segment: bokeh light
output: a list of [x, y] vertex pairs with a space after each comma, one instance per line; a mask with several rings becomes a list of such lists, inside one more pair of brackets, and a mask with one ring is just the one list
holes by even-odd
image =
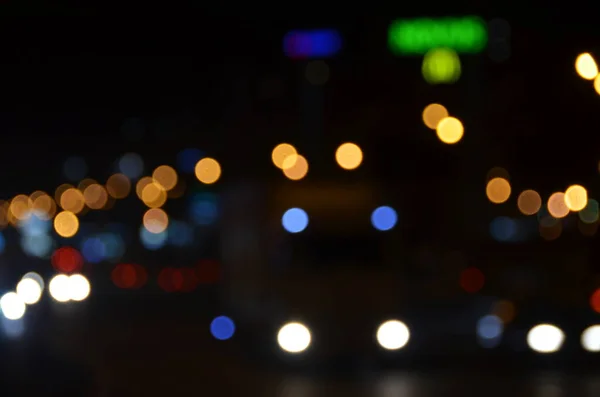
[[380, 346], [387, 350], [398, 350], [406, 346], [410, 338], [410, 332], [407, 326], [403, 322], [396, 320], [390, 320], [381, 324], [378, 328], [376, 334], [376, 339]]
[[293, 353], [294, 354], [303, 352], [310, 346], [312, 337], [309, 329], [303, 324], [296, 322], [288, 323], [281, 327], [276, 338], [281, 349], [289, 353]]
[[157, 250], [165, 246], [167, 242], [168, 236], [168, 229], [163, 231], [159, 233], [152, 233], [149, 231], [142, 225], [140, 229], [139, 236], [143, 246], [147, 249], [152, 250]]
[[471, 293], [475, 293], [481, 290], [485, 283], [485, 277], [483, 273], [479, 269], [475, 267], [469, 267], [461, 272], [460, 279], [460, 285], [465, 292]]
[[434, 103], [427, 106], [424, 110], [422, 114], [423, 121], [426, 126], [432, 130], [436, 130], [439, 123], [443, 119], [449, 116], [447, 109], [441, 104]]
[[19, 320], [24, 316], [26, 309], [25, 303], [22, 299], [17, 293], [13, 292], [8, 292], [3, 295], [0, 299], [0, 309], [4, 317], [9, 320]]
[[157, 208], [162, 206], [166, 203], [167, 199], [167, 194], [164, 188], [159, 183], [151, 182], [144, 187], [141, 192], [141, 198], [145, 205], [151, 208]]
[[567, 207], [570, 211], [576, 212], [580, 211], [586, 207], [588, 201], [588, 197], [587, 190], [583, 186], [579, 185], [570, 185], [566, 190], [564, 196], [564, 200]]
[[83, 258], [79, 251], [72, 247], [61, 247], [56, 250], [52, 255], [51, 262], [54, 268], [58, 271], [62, 273], [72, 273], [78, 271], [82, 268], [83, 264]]
[[511, 194], [511, 188], [510, 184], [507, 179], [497, 177], [492, 179], [487, 183], [486, 188], [486, 194], [490, 202], [496, 204], [500, 204], [506, 202], [509, 198]]
[[131, 183], [128, 177], [124, 174], [120, 173], [116, 173], [109, 177], [106, 183], [106, 187], [108, 194], [112, 197], [116, 199], [122, 199], [128, 196], [131, 190]]
[[291, 233], [298, 233], [304, 231], [308, 225], [309, 219], [307, 213], [303, 209], [299, 208], [291, 208], [284, 213], [282, 217], [282, 224], [285, 230]]
[[569, 209], [565, 201], [565, 194], [561, 192], [556, 192], [551, 195], [548, 200], [547, 207], [549, 214], [554, 218], [558, 219], [566, 217], [569, 213]]
[[430, 84], [438, 84], [443, 83], [448, 84], [456, 82], [459, 78], [461, 74], [461, 65], [459, 56], [454, 50], [447, 48], [436, 48], [427, 52], [424, 57], [422, 67], [422, 73], [426, 82]]
[[347, 170], [351, 170], [355, 169], [361, 165], [363, 159], [363, 155], [362, 151], [359, 146], [353, 143], [344, 143], [338, 147], [336, 151], [335, 156], [337, 162], [340, 167]]
[[456, 118], [452, 117], [446, 117], [440, 120], [436, 128], [436, 133], [440, 141], [447, 144], [454, 144], [460, 141], [464, 134], [464, 127], [460, 120]]
[[205, 184], [212, 184], [216, 182], [220, 178], [221, 174], [221, 166], [215, 159], [206, 157], [202, 159], [196, 164], [195, 169], [195, 174], [197, 179], [201, 182]]
[[63, 210], [68, 211], [74, 214], [80, 213], [83, 209], [85, 205], [85, 199], [83, 193], [79, 189], [75, 188], [69, 188], [60, 195], [59, 204]]
[[527, 345], [533, 350], [539, 353], [554, 353], [560, 350], [564, 342], [565, 336], [562, 330], [554, 325], [548, 324], [541, 324], [532, 328], [527, 335]]
[[154, 181], [161, 185], [165, 189], [163, 190], [169, 191], [173, 189], [177, 184], [178, 180], [178, 176], [175, 170], [171, 167], [167, 165], [161, 165], [155, 169], [152, 175]]
[[107, 205], [108, 199], [108, 194], [105, 188], [99, 184], [95, 183], [86, 187], [83, 193], [84, 200], [86, 205], [90, 208], [96, 210], [101, 209]]
[[69, 275], [68, 284], [69, 292], [71, 300], [76, 301], [82, 301], [88, 298], [90, 294], [91, 290], [91, 286], [87, 278], [80, 274], [75, 274], [70, 276]]
[[215, 222], [218, 216], [218, 199], [216, 195], [211, 193], [197, 193], [190, 196], [189, 209], [189, 215], [193, 223], [200, 225], [209, 225]]
[[67, 238], [73, 237], [79, 229], [79, 221], [77, 217], [73, 212], [67, 211], [63, 211], [56, 215], [54, 222], [54, 228], [57, 234], [62, 237]]
[[234, 335], [235, 331], [235, 325], [233, 321], [229, 317], [225, 316], [221, 316], [214, 318], [210, 325], [210, 329], [211, 333], [216, 339], [221, 340], [228, 340]]
[[147, 210], [143, 217], [143, 224], [146, 229], [150, 232], [156, 234], [161, 233], [167, 229], [169, 222], [169, 218], [165, 211], [159, 208], [153, 208], [148, 210]]
[[494, 347], [499, 343], [503, 332], [504, 327], [502, 320], [498, 317], [494, 315], [486, 315], [478, 320], [476, 328], [476, 333], [479, 340], [483, 347], [489, 348]]
[[396, 211], [392, 207], [386, 206], [381, 206], [374, 210], [371, 216], [371, 222], [374, 228], [380, 231], [386, 231], [390, 230], [394, 228], [397, 222], [398, 218]]
[[69, 285], [69, 276], [62, 274], [60, 274], [53, 277], [50, 281], [48, 286], [48, 290], [52, 298], [58, 302], [63, 303], [69, 301], [71, 297]]
[[127, 153], [121, 157], [118, 163], [118, 168], [120, 172], [125, 175], [130, 179], [138, 179], [142, 174], [144, 170], [144, 164], [143, 160], [139, 154], [133, 153]]
[[525, 190], [520, 193], [517, 200], [517, 204], [519, 209], [522, 214], [527, 215], [533, 215], [537, 213], [540, 209], [542, 205], [542, 200], [540, 195], [534, 190]]
[[284, 160], [282, 165], [282, 169], [284, 174], [288, 179], [296, 181], [304, 178], [307, 174], [309, 169], [308, 162], [304, 156], [299, 154], [295, 156], [287, 156]]
[[30, 305], [37, 303], [40, 299], [42, 295], [42, 288], [39, 283], [32, 278], [22, 278], [19, 282], [16, 287], [16, 291], [17, 295], [21, 298], [24, 303]]
[[589, 199], [587, 204], [585, 208], [578, 212], [578, 215], [581, 221], [587, 224], [591, 224], [595, 223], [599, 220], [600, 216], [600, 204], [594, 199]]
[[583, 348], [587, 351], [592, 352], [600, 352], [600, 325], [595, 325], [588, 327], [582, 332], [581, 337], [581, 344]]
[[[274, 148], [271, 155], [272, 161], [277, 168], [284, 169], [284, 161], [287, 168], [292, 167], [296, 162], [298, 153], [294, 146], [290, 144], [285, 143], [281, 143]], [[285, 161], [289, 157], [291, 158], [286, 163]]]
[[581, 53], [576, 59], [575, 65], [576, 71], [581, 78], [588, 80], [592, 80], [596, 78], [598, 74], [598, 67], [594, 59], [590, 53]]

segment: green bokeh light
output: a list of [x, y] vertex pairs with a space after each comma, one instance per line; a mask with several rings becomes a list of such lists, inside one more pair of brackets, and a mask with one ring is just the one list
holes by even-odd
[[399, 20], [394, 21], [391, 25], [388, 32], [388, 44], [391, 51], [396, 54], [423, 54], [435, 48], [443, 47], [452, 49], [460, 53], [479, 53], [484, 49], [487, 43], [487, 31], [485, 23], [479, 17], [464, 17], [460, 18], [454, 18]]
[[451, 84], [459, 79], [461, 72], [461, 65], [460, 60], [455, 51], [446, 48], [432, 49], [425, 55], [422, 66], [422, 71], [424, 79], [430, 84]]

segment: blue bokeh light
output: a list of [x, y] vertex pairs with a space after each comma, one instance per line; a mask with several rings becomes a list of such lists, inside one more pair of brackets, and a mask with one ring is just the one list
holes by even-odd
[[513, 241], [517, 237], [518, 229], [518, 225], [517, 221], [508, 217], [501, 216], [493, 219], [490, 225], [490, 234], [496, 241], [505, 242]]
[[499, 341], [502, 335], [504, 328], [502, 320], [498, 317], [494, 315], [487, 315], [478, 320], [476, 331], [478, 337], [480, 341], [484, 347], [494, 347]]
[[186, 173], [193, 174], [195, 171], [195, 167], [198, 161], [205, 157], [204, 153], [200, 150], [195, 148], [187, 148], [178, 153], [177, 158], [177, 165], [180, 171]]
[[189, 213], [192, 222], [198, 225], [209, 225], [215, 222], [218, 216], [217, 196], [209, 193], [201, 193], [190, 196]]
[[44, 234], [39, 235], [22, 235], [21, 240], [21, 246], [23, 250], [27, 255], [40, 258], [48, 258], [53, 250], [54, 246], [54, 242], [51, 236]]
[[307, 213], [303, 209], [299, 208], [291, 208], [284, 213], [282, 217], [282, 225], [287, 232], [294, 233], [298, 233], [304, 231], [308, 225], [309, 219]]
[[135, 179], [139, 178], [142, 174], [144, 169], [144, 165], [143, 160], [139, 154], [133, 153], [127, 153], [120, 158], [118, 165], [119, 171], [131, 179]]
[[6, 245], [6, 240], [3, 233], [1, 231], [0, 233], [0, 253], [3, 253], [5, 249]]
[[335, 56], [340, 51], [342, 43], [341, 37], [338, 31], [334, 29], [318, 29], [320, 30], [300, 31], [293, 31], [286, 34], [284, 38], [283, 47], [284, 53], [291, 58], [322, 58]]
[[25, 219], [19, 221], [18, 224], [19, 231], [23, 234], [33, 236], [49, 233], [52, 227], [52, 222], [46, 218], [45, 214], [36, 211], [32, 211]]
[[169, 244], [179, 247], [190, 245], [193, 243], [193, 229], [191, 226], [184, 222], [176, 220], [169, 221], [168, 230], [168, 240]]
[[388, 206], [381, 206], [374, 210], [371, 216], [371, 222], [374, 228], [380, 231], [386, 231], [390, 230], [395, 227], [398, 219], [396, 211], [392, 208]]
[[229, 339], [234, 335], [235, 331], [235, 325], [232, 319], [226, 316], [219, 316], [214, 319], [211, 323], [210, 328], [211, 333], [216, 339], [221, 340], [225, 340]]
[[160, 233], [151, 233], [142, 225], [140, 229], [140, 239], [142, 243], [145, 248], [151, 250], [157, 250], [165, 246], [166, 242], [167, 242], [168, 234], [167, 230]]
[[91, 237], [85, 239], [81, 247], [81, 252], [84, 258], [89, 262], [95, 264], [102, 262], [106, 257], [106, 249], [105, 245], [101, 239], [97, 237]]

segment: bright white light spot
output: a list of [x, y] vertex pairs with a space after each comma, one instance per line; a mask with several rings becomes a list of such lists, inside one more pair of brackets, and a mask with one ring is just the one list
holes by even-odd
[[377, 331], [376, 336], [378, 343], [384, 348], [388, 350], [397, 350], [403, 348], [408, 342], [410, 338], [410, 332], [407, 326], [403, 322], [396, 320], [389, 320], [380, 325]]
[[61, 274], [52, 278], [48, 286], [50, 294], [56, 301], [61, 303], [68, 302], [71, 298], [70, 289], [70, 285], [69, 276]]
[[581, 336], [581, 343], [584, 349], [590, 352], [600, 352], [600, 325], [593, 325], [584, 330]]
[[10, 292], [3, 295], [0, 299], [0, 308], [5, 318], [12, 320], [17, 320], [23, 317], [26, 310], [26, 306], [21, 297], [14, 292]]
[[86, 299], [90, 294], [91, 288], [89, 281], [84, 276], [79, 274], [69, 276], [69, 287], [70, 299], [76, 301], [82, 301]]
[[43, 279], [38, 273], [34, 272], [28, 272], [22, 277], [22, 281], [24, 279], [32, 279], [37, 282], [40, 287], [40, 288], [43, 292], [44, 287], [45, 289], [45, 284]]
[[553, 353], [559, 351], [564, 341], [565, 336], [562, 330], [554, 325], [546, 324], [541, 324], [532, 328], [527, 335], [527, 342], [530, 348], [535, 351], [541, 353]]
[[277, 338], [280, 347], [285, 351], [291, 353], [298, 353], [302, 352], [308, 348], [311, 342], [311, 334], [308, 328], [304, 325], [300, 323], [289, 323], [280, 328]]
[[40, 299], [42, 294], [42, 290], [38, 282], [31, 278], [24, 278], [17, 284], [16, 291], [17, 295], [22, 299], [25, 304], [31, 305], [37, 303]]

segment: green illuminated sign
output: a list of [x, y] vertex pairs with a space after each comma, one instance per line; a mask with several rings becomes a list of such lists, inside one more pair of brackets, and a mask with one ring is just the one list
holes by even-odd
[[452, 49], [460, 53], [479, 53], [484, 49], [487, 43], [487, 30], [484, 22], [479, 17], [464, 17], [460, 18], [421, 19], [405, 20], [397, 20], [392, 23], [388, 32], [388, 44], [391, 51], [396, 54], [424, 54], [431, 49], [443, 47]]

